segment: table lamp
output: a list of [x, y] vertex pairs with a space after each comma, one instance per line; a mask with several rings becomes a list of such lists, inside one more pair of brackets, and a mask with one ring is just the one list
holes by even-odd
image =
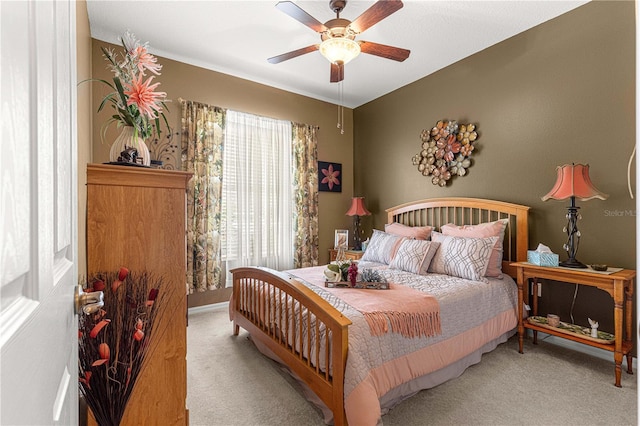
[[360, 222], [360, 216], [371, 215], [365, 206], [364, 201], [364, 197], [352, 197], [352, 203], [349, 209], [345, 214], [349, 216], [354, 216], [354, 250], [358, 250], [358, 251], [362, 249], [361, 237]]
[[570, 203], [567, 214], [568, 224], [563, 230], [568, 236], [567, 242], [563, 247], [567, 252], [569, 258], [558, 265], [571, 268], [586, 268], [586, 266], [575, 258], [578, 248], [581, 234], [577, 227], [577, 221], [582, 218], [578, 211], [579, 207], [575, 206], [575, 199], [578, 198], [582, 201], [587, 201], [596, 198], [603, 200], [607, 199], [608, 195], [603, 193], [594, 187], [589, 176], [589, 165], [577, 164], [568, 164], [557, 167], [557, 179], [554, 186], [549, 193], [542, 197], [542, 201], [547, 201], [548, 199], [563, 200], [570, 198]]

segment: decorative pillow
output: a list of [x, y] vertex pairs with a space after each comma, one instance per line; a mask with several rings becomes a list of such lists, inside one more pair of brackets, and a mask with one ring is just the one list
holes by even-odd
[[488, 267], [485, 276], [502, 278], [503, 243], [505, 230], [509, 220], [507, 219], [501, 219], [496, 221], [474, 225], [467, 225], [459, 226], [452, 224], [446, 224], [441, 227], [441, 231], [442, 235], [473, 238], [498, 237], [492, 252]]
[[405, 238], [390, 234], [375, 229], [365, 252], [361, 260], [389, 264], [394, 256], [400, 243]]
[[432, 232], [432, 241], [441, 243], [433, 259], [429, 268], [429, 272], [444, 274], [477, 281], [486, 281], [485, 275], [491, 254], [498, 237], [478, 238], [471, 238], [446, 236], [437, 232]]
[[419, 240], [428, 240], [432, 231], [434, 228], [430, 226], [425, 226], [417, 227], [409, 226], [394, 222], [390, 224], [385, 224], [385, 232], [396, 235]]
[[401, 242], [396, 254], [390, 263], [389, 267], [393, 269], [397, 269], [416, 274], [425, 275], [427, 271], [432, 259], [435, 254], [440, 243], [431, 241], [419, 240], [413, 240], [409, 239]]

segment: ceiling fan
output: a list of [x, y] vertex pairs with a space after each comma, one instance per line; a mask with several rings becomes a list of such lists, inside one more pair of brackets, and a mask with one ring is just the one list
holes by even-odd
[[268, 62], [275, 64], [318, 50], [331, 62], [330, 79], [331, 83], [344, 80], [344, 65], [361, 52], [401, 62], [408, 58], [411, 50], [360, 40], [356, 41], [355, 37], [359, 34], [403, 7], [402, 0], [379, 0], [366, 10], [353, 21], [340, 18], [340, 13], [347, 4], [347, 0], [329, 0], [329, 7], [336, 14], [336, 18], [328, 21], [323, 24], [294, 3], [290, 1], [280, 1], [275, 7], [320, 34], [322, 42], [269, 58]]

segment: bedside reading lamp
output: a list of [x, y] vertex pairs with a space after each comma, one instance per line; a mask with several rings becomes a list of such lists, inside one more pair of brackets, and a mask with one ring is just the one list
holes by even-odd
[[358, 251], [362, 249], [361, 239], [360, 220], [360, 216], [371, 215], [365, 206], [364, 201], [364, 197], [353, 197], [351, 206], [345, 215], [351, 216], [355, 216], [354, 223], [354, 250], [358, 250]]
[[569, 258], [558, 265], [571, 268], [585, 268], [587, 267], [576, 259], [576, 255], [578, 248], [581, 234], [577, 227], [577, 221], [582, 218], [578, 211], [579, 207], [575, 206], [575, 199], [578, 198], [582, 201], [586, 201], [595, 198], [606, 200], [609, 196], [595, 188], [590, 179], [589, 174], [589, 165], [577, 164], [567, 164], [562, 166], [557, 166], [557, 180], [554, 186], [549, 193], [542, 197], [542, 201], [547, 201], [548, 199], [563, 200], [570, 198], [571, 202], [566, 216], [568, 220], [568, 224], [562, 231], [567, 233], [568, 238], [567, 242], [563, 247], [567, 252]]

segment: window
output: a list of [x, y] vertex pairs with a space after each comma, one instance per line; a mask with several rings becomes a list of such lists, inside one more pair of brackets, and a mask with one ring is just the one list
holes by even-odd
[[279, 270], [293, 268], [294, 231], [293, 226], [294, 206], [292, 152], [292, 131], [290, 122], [228, 110], [226, 118], [223, 155], [221, 254], [227, 270], [227, 286], [231, 285], [229, 270], [239, 266], [264, 266]]

